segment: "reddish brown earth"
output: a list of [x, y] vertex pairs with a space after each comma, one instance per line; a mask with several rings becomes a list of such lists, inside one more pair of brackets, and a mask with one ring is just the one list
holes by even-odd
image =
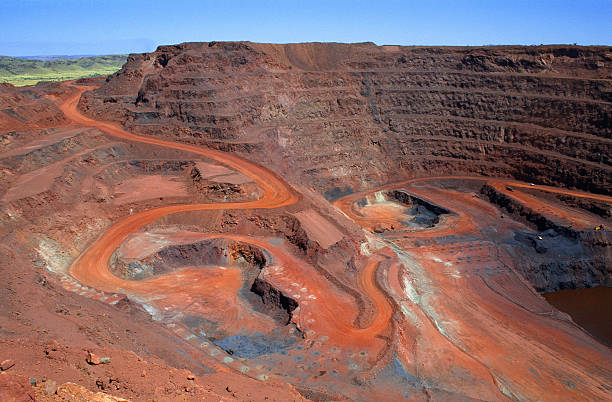
[[107, 79], [0, 89], [0, 217], [1, 223], [0, 359], [16, 362], [0, 374], [0, 396], [55, 400], [67, 397], [154, 400], [345, 400], [451, 399], [472, 400], [603, 400], [612, 398], [612, 351], [537, 293], [612, 284], [611, 182], [612, 51], [607, 47], [546, 46], [542, 47], [438, 48], [329, 44], [272, 45], [245, 43], [209, 43], [161, 47], [155, 53], [131, 56], [122, 70]]

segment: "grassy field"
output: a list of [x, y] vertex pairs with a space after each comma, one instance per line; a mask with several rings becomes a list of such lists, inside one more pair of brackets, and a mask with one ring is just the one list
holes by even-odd
[[0, 56], [0, 82], [7, 82], [17, 86], [33, 85], [40, 81], [62, 81], [88, 77], [112, 74], [120, 69], [127, 59], [127, 55], [110, 55], [106, 56], [97, 56], [74, 59], [57, 59], [48, 61], [34, 60]]

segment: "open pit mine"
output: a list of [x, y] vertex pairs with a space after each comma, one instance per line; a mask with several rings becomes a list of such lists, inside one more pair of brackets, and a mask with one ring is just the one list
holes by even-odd
[[40, 396], [50, 383], [63, 384], [57, 393], [71, 387], [133, 400], [612, 400], [612, 217], [612, 48], [568, 46], [412, 47], [322, 43], [277, 45], [242, 42], [211, 42], [161, 46], [153, 53], [131, 55], [121, 70], [108, 77], [22, 87], [0, 85], [0, 361], [0, 390], [21, 389], [21, 395]]

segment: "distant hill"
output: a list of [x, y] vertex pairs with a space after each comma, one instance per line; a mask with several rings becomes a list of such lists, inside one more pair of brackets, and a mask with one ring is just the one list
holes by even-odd
[[17, 86], [33, 85], [41, 81], [62, 81], [88, 77], [112, 74], [121, 68], [127, 59], [127, 55], [109, 55], [105, 56], [98, 56], [75, 58], [67, 58], [47, 60], [36, 60], [28, 58], [20, 58], [0, 56], [0, 82], [7, 82]]
[[62, 59], [72, 59], [89, 58], [97, 56], [98, 55], [88, 54], [86, 55], [51, 55], [29, 56], [15, 56], [16, 58], [23, 59], [35, 60], [48, 61]]

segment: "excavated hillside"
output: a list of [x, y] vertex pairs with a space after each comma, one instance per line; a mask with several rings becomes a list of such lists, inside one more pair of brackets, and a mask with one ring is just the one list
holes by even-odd
[[340, 194], [412, 177], [460, 173], [509, 177], [544, 184], [556, 184], [604, 194], [611, 194], [612, 155], [612, 50], [608, 47], [553, 46], [462, 48], [379, 46], [370, 43], [356, 44], [315, 43], [278, 45], [269, 44], [212, 42], [159, 47], [155, 53], [131, 56], [121, 71], [109, 77], [105, 85], [84, 97], [81, 106], [88, 115], [114, 120], [139, 133], [248, 154], [250, 158], [274, 167], [279, 173], [305, 181], [332, 198]]
[[[612, 400], [612, 338], [609, 306], [612, 287], [612, 48], [565, 46], [460, 48], [379, 46], [372, 44], [269, 44], [210, 42], [160, 47], [156, 52], [130, 56], [122, 70], [108, 77], [22, 87], [0, 86], [0, 294], [0, 399], [209, 400]], [[559, 311], [555, 299], [577, 306], [564, 291], [583, 293], [581, 308]]]

